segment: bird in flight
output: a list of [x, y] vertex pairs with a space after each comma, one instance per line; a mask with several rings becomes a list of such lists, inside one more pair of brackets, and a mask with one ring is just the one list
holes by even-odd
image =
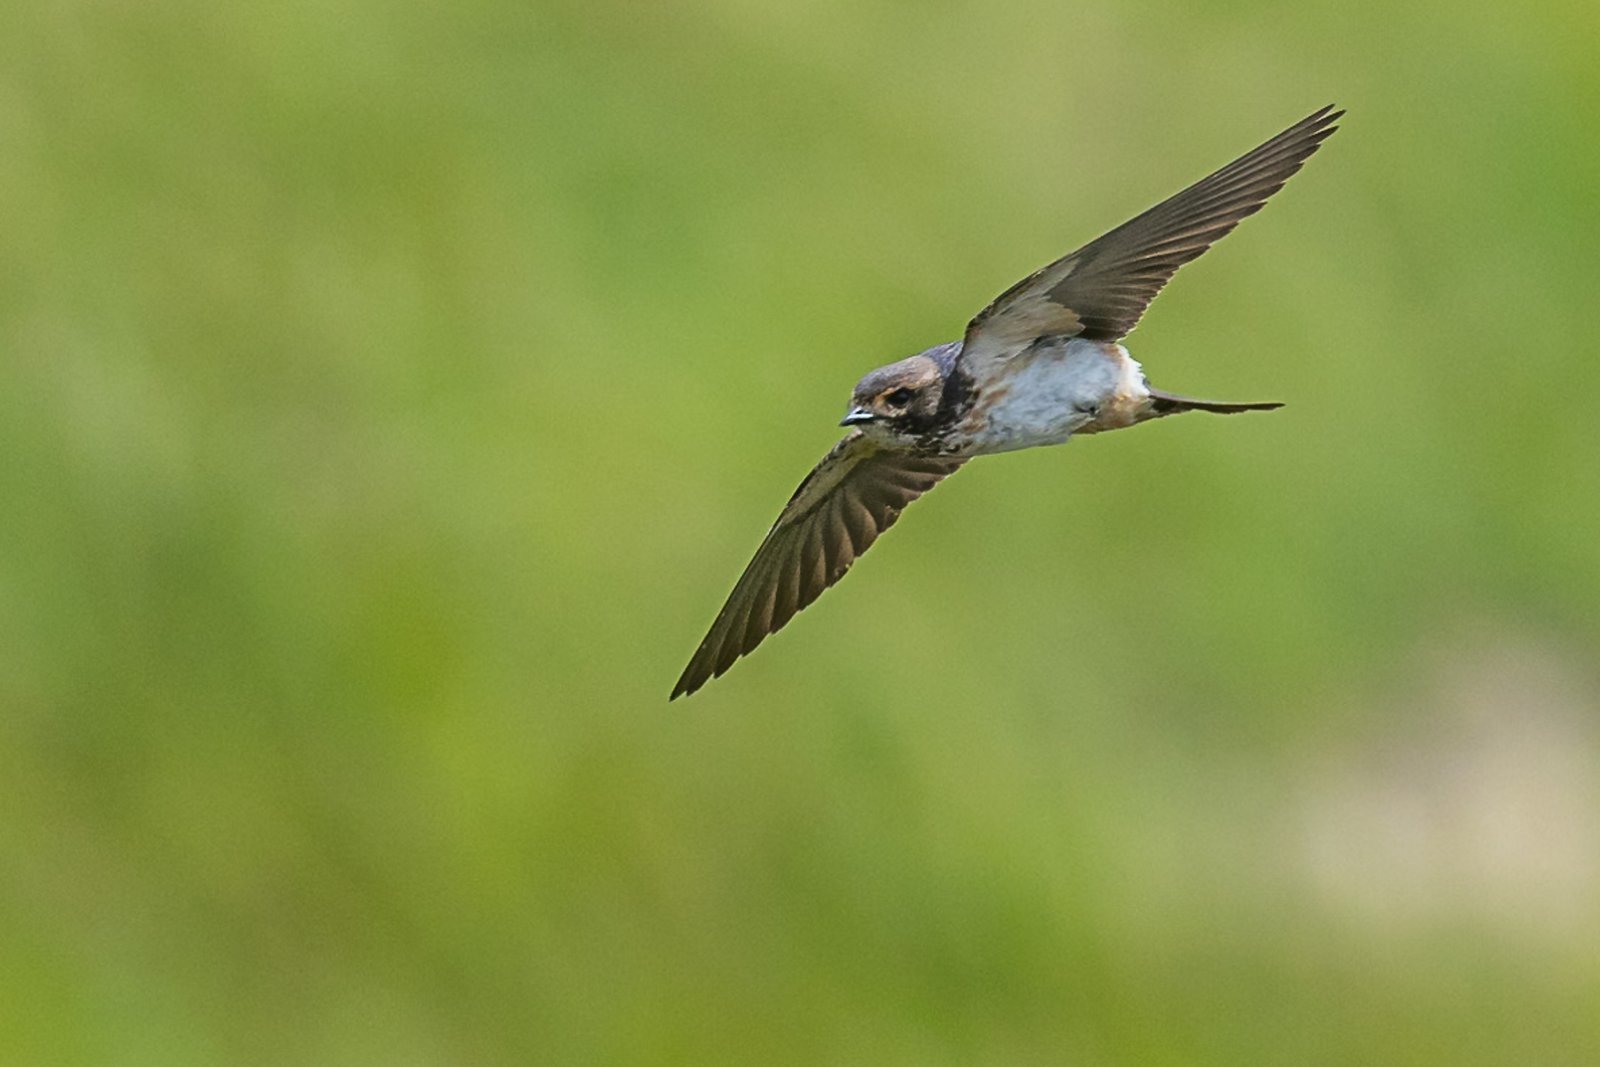
[[693, 693], [748, 653], [838, 580], [908, 505], [974, 456], [1064, 443], [1073, 436], [1119, 429], [1192, 409], [1223, 414], [1280, 407], [1278, 403], [1223, 403], [1187, 398], [1153, 388], [1121, 342], [1174, 273], [1263, 206], [1334, 131], [1343, 112], [1326, 106], [1221, 169], [1015, 284], [970, 320], [963, 337], [869, 372], [856, 386], [842, 424], [851, 429], [801, 483], [766, 536], [673, 689], [671, 698]]

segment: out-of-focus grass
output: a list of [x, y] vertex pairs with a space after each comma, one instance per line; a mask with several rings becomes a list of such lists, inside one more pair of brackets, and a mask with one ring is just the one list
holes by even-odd
[[[332, 4], [16, 4], [0, 12], [0, 889], [0, 1057], [9, 1062], [1592, 1063], [1600, 1053], [1600, 833], [1600, 677], [1600, 439], [1586, 405], [1600, 384], [1587, 328], [1597, 275], [1594, 5], [1270, 6], [976, 4], [464, 4], [428, 9], [350, 0]], [[1004, 285], [1331, 100], [1351, 109], [1346, 128], [1265, 213], [1180, 277], [1132, 342], [1159, 383], [1197, 395], [1288, 400], [1274, 417], [1172, 420], [1129, 434], [975, 464], [929, 498], [844, 584], [728, 677], [670, 709], [663, 697], [767, 522], [835, 432], [831, 423], [862, 370], [946, 338]]]

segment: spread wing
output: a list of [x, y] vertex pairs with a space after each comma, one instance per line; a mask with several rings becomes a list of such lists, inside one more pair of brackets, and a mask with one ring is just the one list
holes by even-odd
[[1333, 124], [1344, 112], [1325, 107], [1223, 168], [1016, 284], [979, 313], [968, 326], [961, 360], [966, 370], [979, 376], [1043, 335], [1075, 336], [1115, 342], [1131, 332], [1149, 304], [1180, 267], [1199, 256], [1246, 217], [1258, 211], [1336, 128]]
[[695, 692], [711, 678], [719, 676], [837, 581], [898, 517], [904, 508], [965, 462], [962, 458], [918, 456], [881, 448], [858, 430], [841, 440], [800, 485], [751, 560], [672, 692], [672, 698]]

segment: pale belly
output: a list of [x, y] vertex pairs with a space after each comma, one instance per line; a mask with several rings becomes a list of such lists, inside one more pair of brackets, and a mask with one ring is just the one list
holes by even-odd
[[1073, 434], [1131, 426], [1149, 396], [1141, 369], [1120, 344], [1076, 339], [1031, 350], [1017, 357], [1002, 381], [991, 386], [975, 407], [977, 426], [970, 445], [973, 453], [982, 454], [1064, 443]]

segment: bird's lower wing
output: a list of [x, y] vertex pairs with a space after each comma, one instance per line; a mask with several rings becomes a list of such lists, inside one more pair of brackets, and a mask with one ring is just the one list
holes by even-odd
[[691, 693], [721, 674], [835, 583], [898, 517], [904, 508], [965, 462], [961, 458], [920, 456], [883, 449], [857, 430], [839, 442], [800, 485], [752, 559], [673, 690], [672, 698]]

